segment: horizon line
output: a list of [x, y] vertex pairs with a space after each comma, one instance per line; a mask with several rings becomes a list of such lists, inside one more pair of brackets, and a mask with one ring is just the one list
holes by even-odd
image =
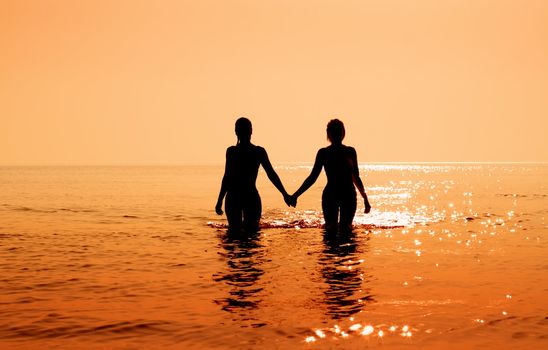
[[[106, 167], [157, 166], [217, 166], [224, 165], [224, 161], [220, 162], [209, 162], [150, 162], [125, 162], [86, 163], [53, 162], [49, 163], [0, 163], [0, 167], [53, 167], [57, 166], [62, 167], [95, 167]], [[379, 165], [386, 164], [390, 165], [411, 164], [491, 164], [495, 165], [514, 164], [532, 165], [536, 164], [540, 165], [544, 164], [548, 165], [548, 161], [374, 161], [370, 162], [357, 162], [361, 165]], [[310, 161], [294, 161], [292, 162], [280, 162], [273, 167], [292, 165], [310, 165], [314, 163]]]

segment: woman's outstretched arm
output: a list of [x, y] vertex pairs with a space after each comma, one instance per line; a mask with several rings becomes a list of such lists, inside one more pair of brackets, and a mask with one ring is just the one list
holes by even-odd
[[367, 195], [365, 191], [364, 186], [359, 174], [359, 170], [356, 151], [352, 147], [352, 153], [351, 157], [352, 163], [352, 169], [353, 181], [355, 185], [358, 189], [364, 200], [364, 204], [365, 208], [364, 211], [365, 213], [369, 213], [371, 209], [370, 203], [369, 203]]
[[221, 186], [220, 192], [218, 198], [215, 208], [215, 210], [218, 215], [222, 215], [223, 213], [222, 206], [223, 200], [227, 192], [228, 188], [228, 181], [230, 174], [229, 160], [230, 154], [230, 148], [228, 148], [226, 154], [225, 166], [225, 170], [222, 181]]
[[319, 176], [324, 163], [323, 154], [321, 150], [319, 150], [316, 156], [315, 162], [310, 175], [307, 177], [301, 186], [293, 195], [295, 201], [301, 195], [309, 189], [315, 182]]
[[290, 196], [285, 189], [279, 177], [275, 171], [268, 157], [268, 155], [265, 149], [261, 147], [261, 163], [268, 177], [275, 187], [280, 191], [284, 198], [285, 203], [289, 206], [293, 205], [290, 200]]

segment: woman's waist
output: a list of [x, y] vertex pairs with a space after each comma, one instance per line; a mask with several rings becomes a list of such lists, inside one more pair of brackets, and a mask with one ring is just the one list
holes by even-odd
[[324, 192], [331, 192], [329, 191], [336, 192], [350, 192], [355, 193], [356, 191], [353, 182], [344, 183], [338, 182], [329, 182], [329, 180], [324, 189]]
[[258, 191], [256, 187], [240, 186], [232, 186], [227, 190], [227, 195], [236, 195], [241, 196], [254, 195], [252, 196], [258, 195]]

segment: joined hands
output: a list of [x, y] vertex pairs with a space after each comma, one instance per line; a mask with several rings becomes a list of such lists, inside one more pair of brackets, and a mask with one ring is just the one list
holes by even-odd
[[284, 200], [286, 204], [290, 207], [296, 207], [297, 201], [297, 197], [293, 196], [295, 195], [290, 195], [286, 193], [285, 195], [284, 193]]

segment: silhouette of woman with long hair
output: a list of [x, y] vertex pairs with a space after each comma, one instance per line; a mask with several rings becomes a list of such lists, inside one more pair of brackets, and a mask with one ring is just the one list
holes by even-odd
[[356, 194], [355, 187], [357, 187], [364, 200], [365, 209], [364, 212], [369, 213], [371, 208], [359, 173], [356, 150], [354, 148], [342, 144], [345, 134], [345, 130], [343, 122], [337, 119], [333, 119], [327, 125], [327, 137], [331, 144], [330, 146], [320, 149], [317, 154], [311, 174], [307, 177], [299, 189], [293, 194], [292, 199], [293, 203], [296, 203], [297, 198], [301, 195], [313, 185], [324, 167], [327, 177], [327, 184], [323, 192], [322, 199], [322, 207], [325, 223], [326, 230], [336, 230], [337, 224], [341, 230], [346, 230], [351, 229], [353, 220], [357, 206], [356, 201]]
[[218, 215], [223, 215], [222, 203], [226, 194], [225, 209], [230, 230], [239, 230], [254, 231], [258, 230], [262, 211], [261, 200], [256, 187], [256, 183], [259, 167], [262, 165], [269, 179], [282, 194], [287, 205], [291, 204], [292, 199], [286, 191], [270, 162], [266, 150], [262, 147], [251, 144], [252, 124], [250, 120], [242, 117], [235, 122], [235, 132], [237, 136], [237, 144], [228, 148], [226, 154], [225, 170], [219, 195], [215, 210]]

